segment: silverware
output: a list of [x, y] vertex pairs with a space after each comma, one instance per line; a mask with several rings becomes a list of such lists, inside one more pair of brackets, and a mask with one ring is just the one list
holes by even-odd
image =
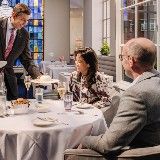
[[39, 119], [45, 121], [53, 122], [57, 120], [50, 118], [52, 117], [36, 117]]
[[77, 114], [84, 114], [84, 112], [80, 110], [72, 110], [70, 111], [77, 112], [79, 113]]
[[44, 121], [53, 122], [58, 122], [58, 124], [70, 125], [67, 123], [61, 122], [57, 120], [53, 119], [50, 117], [36, 117], [39, 119]]
[[6, 113], [7, 114], [0, 115], [0, 118], [3, 118], [11, 116], [10, 115]]
[[73, 106], [82, 105], [86, 103], [84, 102], [75, 102], [75, 103], [71, 105]]

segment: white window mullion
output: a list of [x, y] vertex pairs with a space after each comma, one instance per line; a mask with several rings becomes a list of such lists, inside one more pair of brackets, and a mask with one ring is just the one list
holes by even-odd
[[120, 4], [122, 3], [121, 0], [117, 0], [116, 3], [117, 1], [116, 8], [116, 18], [117, 16], [116, 21], [116, 82], [121, 81], [122, 79], [122, 65], [120, 60], [119, 59], [119, 54], [121, 54], [121, 47], [122, 31], [122, 24], [121, 26], [122, 22], [122, 11], [120, 9], [122, 5]]
[[[129, 6], [125, 7], [122, 8], [121, 6], [121, 10], [132, 8], [139, 5], [149, 2], [154, 1], [152, 0], [144, 0], [144, 1], [137, 3], [134, 4]], [[134, 1], [136, 2], [137, 0]]]
[[157, 70], [160, 71], [160, 12], [159, 7], [160, 9], [160, 0], [157, 0]]
[[[139, 37], [138, 36], [138, 7], [136, 4], [135, 8], [135, 38]], [[137, 0], [135, 0], [135, 5], [136, 3], [137, 5]]]

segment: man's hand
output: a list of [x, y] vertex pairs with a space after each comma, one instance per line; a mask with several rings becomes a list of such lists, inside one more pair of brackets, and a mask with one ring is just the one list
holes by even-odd
[[80, 143], [77, 149], [87, 149], [81, 144]]
[[82, 144], [80, 144], [77, 149], [82, 149]]

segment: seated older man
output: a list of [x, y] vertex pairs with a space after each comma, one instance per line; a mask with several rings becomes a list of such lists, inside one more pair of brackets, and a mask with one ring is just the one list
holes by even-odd
[[82, 143], [82, 148], [87, 148], [92, 149], [99, 152], [103, 154], [107, 154], [116, 151], [120, 151], [124, 147], [128, 146], [135, 147], [142, 147], [155, 146], [160, 144], [160, 73], [153, 69], [155, 64], [156, 56], [156, 48], [153, 42], [145, 38], [136, 38], [129, 41], [124, 45], [122, 54], [119, 57], [125, 70], [126, 75], [134, 79], [131, 87], [125, 91], [121, 97], [116, 115], [113, 120], [108, 130], [104, 134], [97, 136], [88, 136], [83, 138]]

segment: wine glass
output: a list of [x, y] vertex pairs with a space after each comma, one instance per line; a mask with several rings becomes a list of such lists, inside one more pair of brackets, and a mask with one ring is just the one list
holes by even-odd
[[27, 90], [27, 100], [29, 97], [29, 89], [31, 85], [31, 77], [32, 76], [28, 75], [26, 77], [25, 75], [24, 82], [25, 86]]
[[57, 90], [61, 100], [63, 100], [64, 95], [66, 91], [66, 86], [65, 82], [59, 82], [58, 85]]

